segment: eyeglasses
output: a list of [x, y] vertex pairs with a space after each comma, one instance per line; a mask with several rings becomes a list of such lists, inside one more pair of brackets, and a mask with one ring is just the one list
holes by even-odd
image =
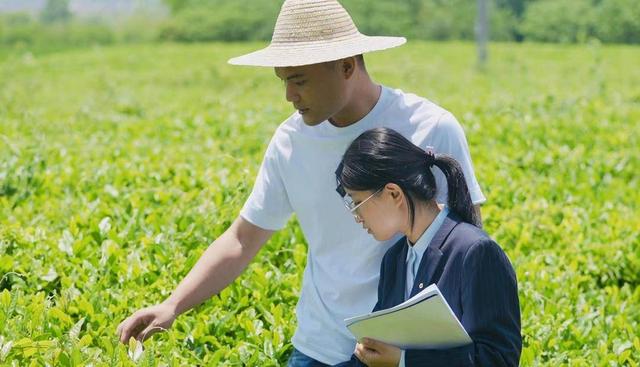
[[357, 221], [361, 220], [362, 219], [358, 211], [359, 208], [370, 199], [377, 194], [382, 191], [384, 187], [382, 187], [373, 193], [358, 204], [357, 205], [355, 204], [350, 196], [346, 195], [342, 198], [346, 208], [347, 208]]
[[358, 221], [362, 219], [358, 212], [359, 207], [361, 206], [370, 199], [377, 194], [382, 191], [384, 187], [380, 188], [358, 204], [355, 204], [350, 196], [346, 192], [339, 178], [343, 168], [343, 164], [341, 163], [336, 171], [336, 178], [337, 184], [336, 191], [341, 197], [345, 206], [354, 217]]

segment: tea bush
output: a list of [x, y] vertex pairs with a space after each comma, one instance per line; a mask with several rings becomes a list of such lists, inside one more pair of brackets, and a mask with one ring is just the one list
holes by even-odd
[[[136, 309], [164, 300], [201, 255], [207, 245], [228, 227], [249, 193], [264, 150], [276, 126], [293, 111], [284, 98], [284, 89], [270, 69], [227, 66], [227, 58], [258, 48], [258, 44], [215, 44], [122, 46], [44, 54], [6, 53], [0, 64], [0, 365], [73, 366], [283, 365], [292, 349], [290, 340], [296, 325], [294, 310], [306, 257], [306, 244], [295, 218], [272, 238], [241, 277], [218, 296], [178, 318], [173, 328], [146, 341], [144, 351], [119, 344], [114, 331], [119, 322]], [[365, 57], [374, 80], [425, 96], [446, 107], [458, 117], [466, 131], [478, 179], [488, 199], [482, 210], [486, 230], [501, 244], [514, 264], [519, 282], [524, 344], [521, 365], [636, 366], [640, 363], [640, 241], [639, 236], [640, 86], [640, 49], [634, 47], [491, 44], [491, 60], [485, 71], [476, 70], [473, 44], [410, 42], [408, 46]]]

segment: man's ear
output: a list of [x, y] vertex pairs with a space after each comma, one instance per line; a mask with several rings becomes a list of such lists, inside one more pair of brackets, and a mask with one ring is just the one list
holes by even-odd
[[353, 56], [340, 60], [339, 66], [341, 74], [343, 75], [345, 79], [349, 79], [354, 75], [357, 61], [355, 57]]

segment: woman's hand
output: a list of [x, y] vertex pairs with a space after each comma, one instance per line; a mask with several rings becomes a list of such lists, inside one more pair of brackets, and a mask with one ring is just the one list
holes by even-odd
[[378, 341], [372, 339], [364, 338], [361, 342], [357, 344], [354, 352], [358, 359], [370, 367], [397, 367], [400, 361], [401, 355], [401, 349], [391, 345]]

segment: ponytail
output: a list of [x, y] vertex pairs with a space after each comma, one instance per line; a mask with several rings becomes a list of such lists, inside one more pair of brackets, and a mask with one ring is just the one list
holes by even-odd
[[457, 161], [449, 155], [441, 154], [434, 155], [433, 164], [443, 172], [447, 182], [448, 194], [447, 205], [453, 212], [460, 216], [462, 220], [475, 226], [480, 227], [481, 223], [478, 217], [477, 211], [473, 205], [465, 178], [461, 167]]

